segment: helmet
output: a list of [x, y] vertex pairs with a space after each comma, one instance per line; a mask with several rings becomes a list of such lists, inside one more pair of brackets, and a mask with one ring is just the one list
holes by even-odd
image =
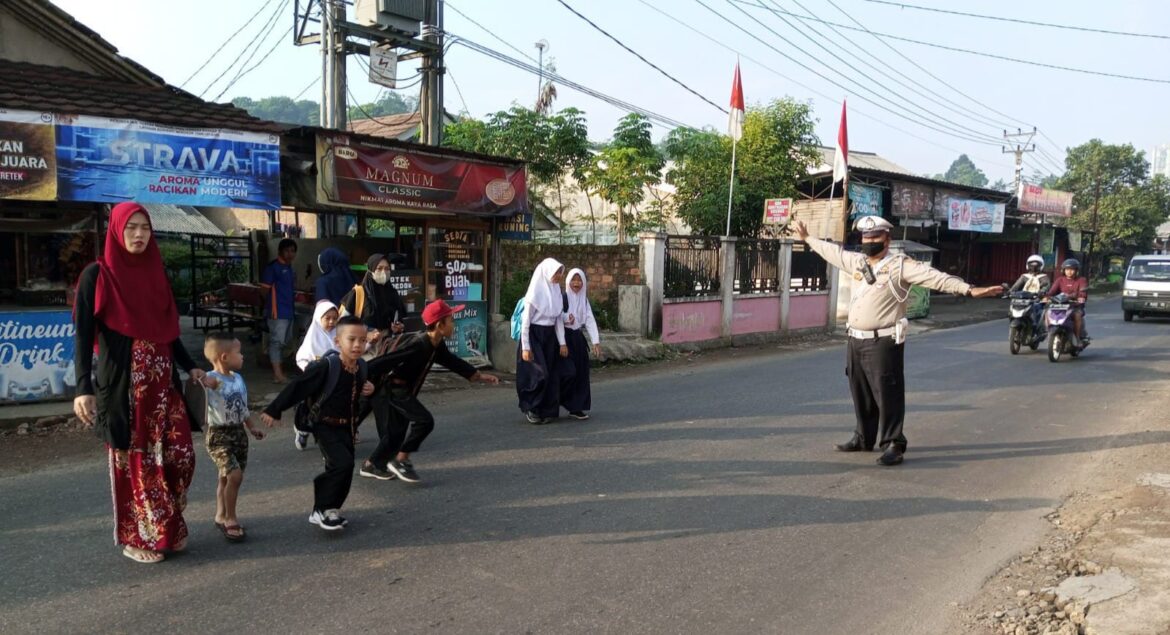
[[1072, 268], [1078, 270], [1081, 268], [1081, 264], [1076, 258], [1070, 258], [1065, 260], [1062, 264], [1061, 268], [1063, 269]]
[[1029, 266], [1034, 263], [1038, 264], [1042, 268], [1044, 264], [1044, 260], [1043, 257], [1037, 254], [1033, 254], [1027, 258], [1026, 262], [1026, 266]]

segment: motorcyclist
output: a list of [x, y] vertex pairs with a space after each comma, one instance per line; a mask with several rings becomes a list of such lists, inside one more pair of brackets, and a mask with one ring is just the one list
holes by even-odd
[[1084, 307], [1087, 300], [1087, 291], [1088, 283], [1087, 279], [1079, 275], [1081, 264], [1076, 258], [1069, 258], [1062, 263], [1061, 268], [1064, 275], [1056, 280], [1047, 291], [1046, 296], [1051, 298], [1063, 293], [1073, 301], [1079, 304], [1073, 311], [1074, 326], [1082, 342], [1087, 345], [1089, 341], [1084, 322]]
[[[1051, 285], [1049, 277], [1042, 271], [1044, 263], [1043, 257], [1037, 254], [1033, 254], [1026, 259], [1026, 270], [1010, 288], [1010, 292], [1024, 291], [1041, 296], [1047, 292]], [[1032, 308], [1031, 320], [1033, 324], [1039, 325], [1042, 309], [1041, 305], [1037, 302]]]

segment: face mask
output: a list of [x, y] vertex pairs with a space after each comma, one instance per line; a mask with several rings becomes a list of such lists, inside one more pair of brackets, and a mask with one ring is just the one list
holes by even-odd
[[389, 274], [383, 271], [374, 272], [372, 276], [375, 282], [380, 285], [386, 284], [388, 280]]
[[883, 252], [886, 248], [885, 242], [867, 243], [862, 242], [860, 247], [863, 254], [869, 257], [873, 257], [878, 255]]

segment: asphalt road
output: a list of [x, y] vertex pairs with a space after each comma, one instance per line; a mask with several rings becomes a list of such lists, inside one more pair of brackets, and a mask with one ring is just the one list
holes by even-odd
[[[306, 522], [319, 454], [294, 451], [287, 427], [254, 447], [239, 509], [249, 542], [228, 545], [212, 525], [215, 471], [197, 440], [199, 462], [187, 517], [192, 529], [190, 552], [154, 566], [136, 565], [113, 548], [109, 488], [104, 457], [95, 455], [74, 464], [0, 479], [0, 632], [335, 632], [552, 633], [579, 632], [650, 633], [938, 633], [952, 631], [955, 611], [1005, 559], [1035, 542], [1047, 527], [1042, 517], [1107, 459], [1110, 448], [1170, 442], [1164, 422], [1143, 415], [1140, 405], [1162, 400], [1170, 365], [1168, 322], [1122, 322], [1117, 299], [1095, 304], [1089, 321], [1095, 344], [1079, 359], [1050, 364], [1041, 352], [1009, 356], [1004, 321], [918, 335], [908, 345], [909, 454], [903, 467], [880, 468], [875, 454], [836, 454], [831, 444], [848, 439], [853, 417], [843, 371], [843, 342], [804, 352], [773, 352], [659, 368], [594, 384], [594, 420], [535, 427], [523, 424], [511, 386], [446, 395], [435, 409], [439, 427], [415, 459], [424, 486], [357, 478], [345, 512], [351, 523], [341, 535], [325, 534]], [[372, 450], [368, 428], [358, 454]]]

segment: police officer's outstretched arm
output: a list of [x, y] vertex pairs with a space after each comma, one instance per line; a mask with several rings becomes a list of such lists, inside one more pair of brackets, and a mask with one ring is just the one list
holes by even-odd
[[845, 252], [841, 246], [822, 240], [810, 236], [807, 226], [803, 221], [795, 220], [792, 226], [793, 231], [798, 239], [807, 243], [811, 249], [830, 264], [840, 269], [852, 269], [845, 261]]
[[959, 277], [947, 274], [921, 262], [907, 258], [903, 259], [902, 270], [903, 280], [907, 283], [921, 286], [945, 293], [950, 293], [956, 295], [968, 295], [972, 297], [996, 297], [1002, 294], [1003, 286], [979, 287], [974, 287], [965, 282]]

